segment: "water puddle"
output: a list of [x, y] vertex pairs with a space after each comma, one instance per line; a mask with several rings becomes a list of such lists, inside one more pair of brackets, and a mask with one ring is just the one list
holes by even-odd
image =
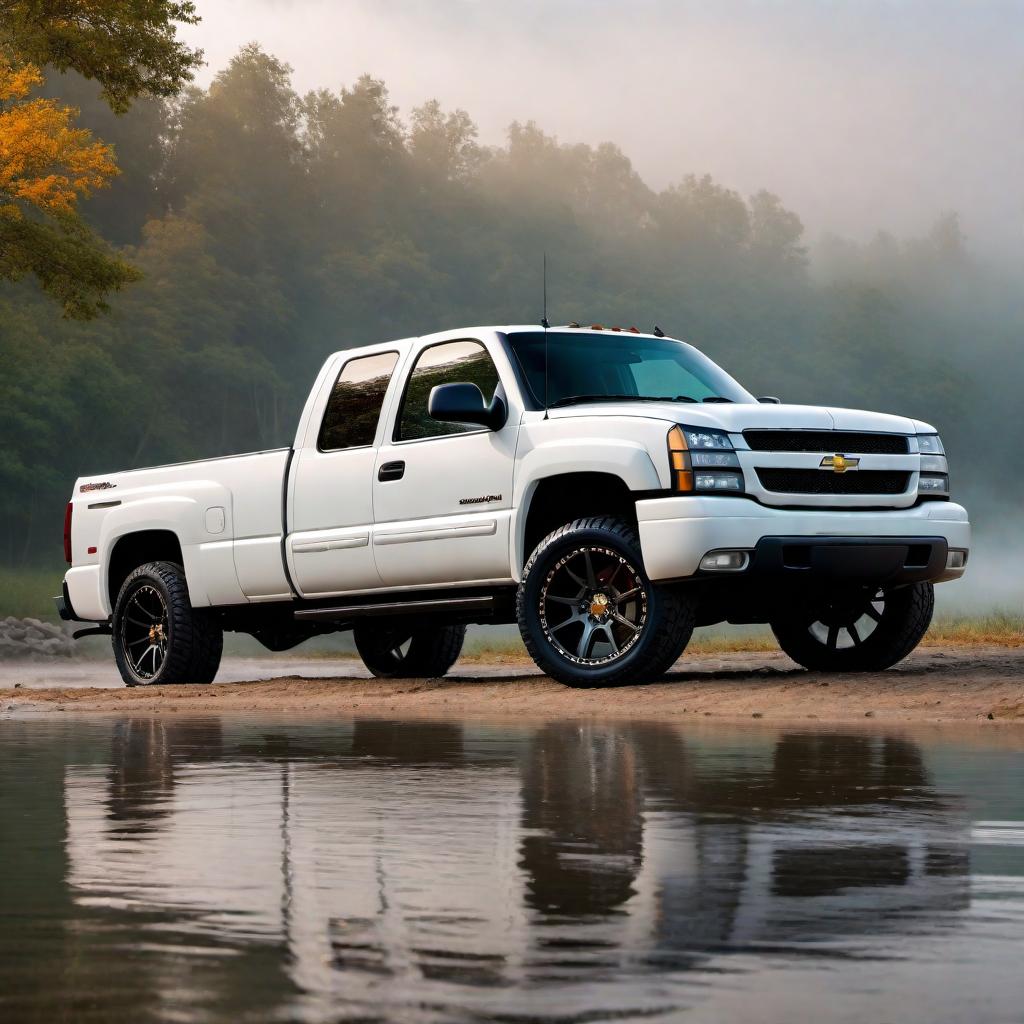
[[612, 1020], [912, 1022], [1020, 1020], [1024, 989], [1024, 756], [932, 733], [925, 739], [841, 732], [695, 731], [653, 724], [548, 724], [515, 726], [363, 720], [315, 725], [159, 717], [1, 721], [0, 729], [0, 1018], [90, 1021], [589, 1021]]

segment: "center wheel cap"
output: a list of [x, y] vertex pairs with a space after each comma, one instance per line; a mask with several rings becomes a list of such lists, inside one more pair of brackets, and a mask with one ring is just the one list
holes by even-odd
[[589, 609], [591, 615], [599, 619], [603, 619], [608, 613], [610, 605], [609, 598], [603, 593], [598, 592], [592, 596]]

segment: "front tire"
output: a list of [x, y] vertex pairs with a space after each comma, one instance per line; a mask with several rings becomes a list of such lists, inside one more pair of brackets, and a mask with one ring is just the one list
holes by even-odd
[[839, 672], [850, 671], [879, 671], [890, 667], [903, 659], [915, 649], [930, 625], [934, 608], [934, 586], [929, 581], [896, 588], [871, 587], [832, 596], [813, 609], [805, 609], [772, 621], [771, 627], [782, 650], [797, 663], [811, 670]]
[[223, 647], [223, 631], [214, 614], [206, 610], [191, 608], [183, 567], [167, 562], [151, 562], [138, 567], [126, 579], [116, 600], [112, 623], [112, 643], [115, 660], [122, 678], [127, 686], [212, 682], [219, 666]]
[[353, 636], [356, 648], [364, 664], [375, 677], [382, 678], [439, 678], [444, 676], [456, 662], [462, 650], [466, 631], [465, 625], [455, 625], [415, 628], [399, 622], [377, 623], [359, 623], [354, 627]]
[[574, 520], [544, 538], [528, 560], [517, 595], [517, 616], [522, 638], [532, 658], [543, 672], [568, 686], [585, 688], [645, 682], [661, 677], [684, 651], [694, 628], [694, 605], [678, 591], [654, 584], [644, 572], [638, 536], [632, 526], [609, 516]]

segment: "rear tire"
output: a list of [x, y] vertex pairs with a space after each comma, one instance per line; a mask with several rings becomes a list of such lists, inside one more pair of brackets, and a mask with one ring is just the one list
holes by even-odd
[[401, 623], [382, 623], [378, 620], [374, 623], [360, 623], [353, 628], [353, 637], [358, 652], [366, 668], [377, 678], [441, 678], [448, 672], [460, 656], [466, 633], [466, 625], [455, 625], [413, 628]]
[[579, 688], [610, 686], [647, 682], [661, 677], [684, 651], [694, 628], [695, 606], [680, 591], [652, 583], [643, 569], [639, 540], [632, 526], [610, 516], [578, 519], [547, 535], [528, 559], [517, 595], [517, 614], [521, 635], [530, 655], [542, 671], [566, 685]]
[[909, 655], [927, 632], [934, 611], [934, 588], [932, 583], [924, 582], [897, 588], [869, 588], [838, 595], [812, 610], [806, 609], [771, 622], [771, 627], [783, 651], [800, 665], [815, 671], [879, 671], [890, 667]]
[[138, 567], [126, 579], [116, 600], [112, 622], [112, 643], [115, 660], [122, 678], [127, 686], [194, 683], [203, 684], [212, 682], [218, 669], [223, 650], [223, 632], [215, 613], [204, 609], [192, 609], [183, 568], [171, 562], [151, 562]]

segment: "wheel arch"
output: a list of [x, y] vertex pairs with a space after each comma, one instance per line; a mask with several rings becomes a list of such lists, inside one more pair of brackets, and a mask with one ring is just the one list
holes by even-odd
[[[552, 439], [532, 448], [519, 459], [513, 493], [513, 507], [516, 511], [510, 541], [511, 575], [518, 580], [535, 542], [560, 525], [579, 517], [604, 513], [627, 514], [628, 520], [636, 521], [635, 503], [640, 498], [665, 487], [646, 444], [604, 435]], [[594, 497], [610, 499], [597, 508], [593, 503]]]
[[113, 542], [107, 562], [106, 581], [108, 599], [112, 611], [125, 580], [138, 567], [148, 562], [165, 561], [184, 566], [183, 549], [178, 535], [172, 530], [164, 528], [141, 530], [122, 534]]
[[622, 476], [611, 472], [584, 470], [551, 474], [535, 480], [527, 495], [515, 525], [514, 540], [514, 576], [520, 576], [528, 556], [543, 538], [559, 527], [575, 519], [596, 515], [612, 515], [636, 526], [636, 495]]

